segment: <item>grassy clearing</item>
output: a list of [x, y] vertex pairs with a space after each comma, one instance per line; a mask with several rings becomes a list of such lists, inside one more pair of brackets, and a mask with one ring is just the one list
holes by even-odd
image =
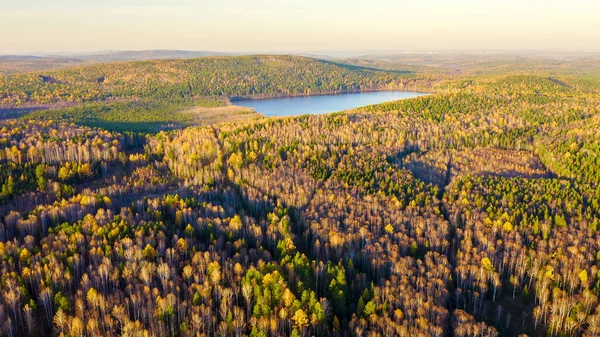
[[255, 119], [263, 117], [263, 115], [250, 108], [232, 105], [233, 106], [215, 107], [196, 106], [180, 112], [187, 117], [191, 116], [196, 123], [200, 125], [210, 125], [225, 122], [237, 122]]

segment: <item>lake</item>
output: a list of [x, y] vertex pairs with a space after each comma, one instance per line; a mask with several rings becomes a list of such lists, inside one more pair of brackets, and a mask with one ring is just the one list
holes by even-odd
[[262, 114], [269, 117], [282, 116], [293, 116], [307, 114], [323, 114], [356, 108], [369, 105], [427, 95], [423, 93], [403, 91], [377, 91], [373, 92], [350, 93], [333, 95], [303, 96], [263, 99], [246, 99], [233, 101], [232, 103], [239, 106], [249, 107]]

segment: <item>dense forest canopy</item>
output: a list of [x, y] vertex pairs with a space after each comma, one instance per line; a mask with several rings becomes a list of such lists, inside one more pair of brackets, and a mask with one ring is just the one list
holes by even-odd
[[[52, 81], [41, 81], [37, 72], [2, 77], [2, 96], [7, 104], [87, 102], [79, 105], [2, 121], [0, 132], [0, 336], [497, 336], [600, 336], [600, 83], [557, 74], [490, 74], [474, 76], [420, 75], [355, 69], [302, 57], [239, 57], [239, 67], [226, 58], [118, 63], [46, 73]], [[438, 94], [370, 106], [336, 114], [261, 119], [175, 129], [148, 134], [134, 128], [121, 132], [105, 130], [108, 121], [89, 114], [88, 106], [130, 116], [135, 103], [184, 106], [181, 99], [214, 101], [214, 95], [271, 95], [365, 89], [402, 82], [405, 78], [426, 85], [430, 78]]]

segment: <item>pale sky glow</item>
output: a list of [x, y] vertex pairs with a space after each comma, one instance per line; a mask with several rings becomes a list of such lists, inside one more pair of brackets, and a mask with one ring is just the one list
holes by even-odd
[[600, 0], [413, 0], [214, 0], [0, 0], [0, 54], [40, 52], [68, 52], [114, 50], [172, 49], [259, 53], [278, 52], [406, 51], [469, 50], [542, 50], [559, 49], [600, 50]]

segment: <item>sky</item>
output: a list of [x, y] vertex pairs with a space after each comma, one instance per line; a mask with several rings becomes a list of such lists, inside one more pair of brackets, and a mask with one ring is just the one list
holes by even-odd
[[243, 53], [319, 53], [429, 51], [597, 50], [600, 50], [600, 0], [301, 0], [29, 0], [0, 0], [0, 54], [23, 54], [39, 52], [86, 52], [116, 50], [179, 49]]

